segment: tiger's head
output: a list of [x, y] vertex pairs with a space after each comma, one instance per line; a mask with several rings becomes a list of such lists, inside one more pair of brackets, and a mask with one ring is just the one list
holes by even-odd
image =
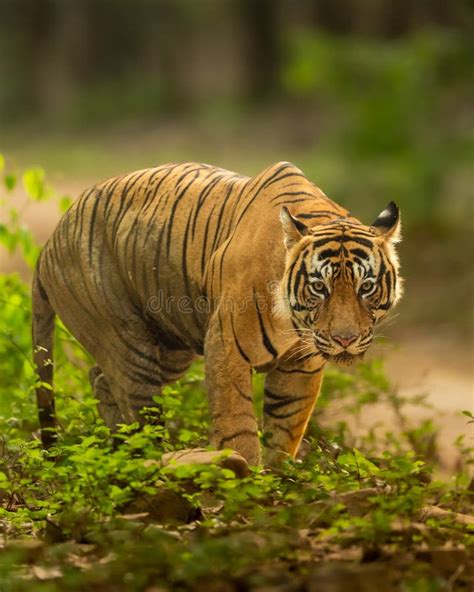
[[391, 201], [371, 226], [364, 226], [353, 218], [342, 218], [310, 228], [283, 207], [280, 215], [287, 253], [286, 268], [280, 288], [280, 295], [297, 333], [307, 346], [321, 352], [326, 359], [341, 363], [350, 363], [362, 356], [372, 342], [374, 325], [384, 317], [392, 306], [398, 302], [402, 292], [402, 281], [398, 274], [399, 266], [394, 244], [400, 240], [400, 216], [398, 207]]

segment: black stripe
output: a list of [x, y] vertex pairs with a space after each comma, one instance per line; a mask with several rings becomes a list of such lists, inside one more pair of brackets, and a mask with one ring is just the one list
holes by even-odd
[[301, 253], [294, 261], [291, 265], [288, 274], [287, 291], [287, 293], [288, 299], [291, 295], [292, 291], [291, 289], [293, 281], [293, 273], [296, 266], [301, 257]]
[[174, 219], [176, 212], [179, 203], [186, 193], [189, 188], [195, 181], [199, 175], [199, 170], [194, 172], [194, 176], [191, 180], [176, 197], [173, 203], [172, 209], [168, 218], [167, 222], [168, 234], [167, 233], [166, 252], [169, 257], [171, 243], [171, 239], [173, 227]]
[[75, 245], [80, 245], [84, 236], [83, 232], [84, 216], [84, 210], [88, 202], [89, 197], [95, 192], [95, 188], [92, 188], [79, 199], [75, 213], [75, 225], [73, 237], [73, 241]]
[[252, 402], [253, 400], [252, 396], [248, 394], [244, 391], [233, 381], [230, 382], [232, 382], [232, 386], [234, 387], [241, 397], [247, 401]]
[[279, 207], [277, 206], [283, 205], [287, 205], [296, 203], [307, 202], [309, 198], [301, 198], [299, 199], [285, 199], [279, 202], [275, 202], [272, 206], [272, 208]]
[[294, 306], [293, 304], [292, 306], [293, 310], [297, 312], [301, 312], [309, 310], [307, 307], [302, 304], [298, 303], [300, 302], [295, 302]]
[[319, 252], [319, 258], [339, 257], [341, 254], [341, 248], [337, 249], [329, 249], [329, 248], [323, 250]]
[[[229, 233], [232, 232], [232, 236], [230, 240], [227, 241], [220, 256], [219, 277], [219, 287], [222, 288], [223, 282], [223, 269], [226, 251], [232, 243], [232, 239], [236, 232], [238, 224], [248, 208], [252, 203], [258, 193], [253, 196], [245, 207], [235, 224], [233, 224], [234, 216], [243, 194], [246, 189], [251, 190], [247, 180], [234, 200], [234, 205], [231, 214], [228, 218]], [[252, 186], [258, 181], [258, 177], [253, 179], [253, 183], [249, 184]]]
[[288, 419], [296, 415], [300, 414], [303, 410], [299, 408], [296, 410], [290, 411], [286, 413], [278, 414], [272, 411], [269, 407], [270, 406], [264, 406], [264, 412], [265, 414], [273, 419]]
[[379, 272], [377, 276], [377, 283], [381, 283], [382, 278], [385, 273], [386, 269], [386, 266], [383, 258], [381, 258]]
[[267, 188], [276, 183], [286, 178], [292, 177], [296, 177], [303, 178], [306, 180], [304, 175], [300, 172], [296, 172], [296, 171], [284, 174], [279, 177], [275, 177], [280, 172], [286, 168], [290, 166], [292, 167], [291, 163], [286, 163], [284, 166], [279, 168], [266, 182], [263, 187]]
[[214, 421], [222, 417], [246, 417], [256, 421], [255, 415], [253, 413], [246, 411], [237, 411], [233, 412], [231, 411], [229, 412], [226, 408], [226, 410], [213, 414], [212, 417]]
[[278, 372], [287, 374], [298, 373], [312, 375], [319, 373], [324, 367], [325, 366], [321, 366], [320, 368], [311, 371], [299, 369], [294, 369], [288, 370], [280, 368], [275, 368], [275, 371], [279, 371]]
[[[228, 199], [235, 187], [235, 182], [230, 184], [228, 189], [223, 199], [215, 227], [215, 232], [213, 242], [211, 248], [211, 253], [214, 253], [216, 247], [219, 243], [219, 240], [222, 235], [223, 231], [222, 219], [224, 212], [226, 209]], [[238, 197], [235, 201], [238, 202]], [[243, 192], [241, 190], [240, 194]]]
[[[139, 359], [143, 359], [155, 365], [157, 361], [156, 357], [148, 354], [144, 351], [140, 350], [127, 340], [123, 333], [115, 332], [115, 334], [120, 340], [129, 350], [137, 355]], [[134, 360], [133, 362], [134, 365], [139, 366]], [[130, 358], [128, 361], [130, 362]]]
[[258, 436], [258, 432], [251, 430], [245, 429], [234, 433], [234, 434], [221, 438], [217, 447], [220, 448], [225, 443], [231, 441], [236, 438], [244, 435], [253, 436]]
[[[266, 188], [274, 182], [280, 180], [280, 178], [274, 179], [275, 177], [280, 171], [289, 166], [294, 166], [289, 163], [285, 163], [273, 174], [267, 179], [263, 181], [261, 185], [255, 191], [250, 199], [245, 206], [243, 210], [240, 214], [234, 228], [234, 232], [244, 216], [246, 212], [250, 207], [261, 191]], [[256, 177], [254, 181], [256, 181], [260, 178]]]
[[277, 178], [280, 172], [284, 170], [289, 167], [294, 167], [291, 163], [285, 161], [282, 165], [267, 178], [264, 181], [263, 187], [267, 187], [280, 180], [287, 177], [296, 176], [301, 176], [301, 173], [296, 172], [288, 173]]
[[190, 291], [190, 286], [189, 279], [187, 271], [187, 248], [189, 237], [189, 232], [191, 224], [191, 216], [188, 217], [184, 234], [182, 246], [181, 261], [182, 277], [184, 285], [184, 294], [187, 296], [191, 296]]
[[192, 238], [194, 239], [197, 221], [198, 216], [201, 208], [204, 203], [205, 199], [209, 196], [215, 186], [221, 181], [223, 177], [221, 171], [218, 171], [218, 176], [207, 184], [201, 192], [198, 197], [198, 199], [194, 214], [192, 226]]
[[[182, 275], [184, 286], [184, 291], [185, 295], [190, 297], [191, 301], [193, 301], [189, 275], [187, 269], [187, 257], [188, 251], [189, 231], [191, 226], [191, 222], [192, 216], [189, 216], [186, 225], [182, 247]], [[195, 305], [192, 308], [191, 316], [195, 326], [199, 329], [200, 324], [199, 322], [198, 315]]]
[[[285, 418], [295, 414], [301, 412], [301, 408], [295, 411], [290, 412], [290, 415], [279, 415], [273, 413], [281, 408], [286, 407], [294, 403], [312, 398], [313, 398], [313, 395], [301, 395], [296, 397], [291, 395], [276, 395], [272, 393], [265, 389], [265, 394], [264, 412], [276, 418]], [[267, 399], [273, 400], [275, 402], [268, 402]]]
[[[207, 245], [209, 233], [209, 228], [213, 213], [217, 204], [214, 204], [207, 218], [205, 227], [204, 232], [203, 242], [201, 254], [201, 274], [203, 277], [206, 261], [206, 255]], [[216, 237], [216, 232], [215, 235]]]
[[231, 325], [233, 334], [233, 338], [239, 352], [242, 358], [248, 363], [250, 363], [250, 360], [241, 347], [236, 334], [235, 331], [233, 316], [231, 314]]
[[312, 242], [312, 246], [318, 247], [330, 242], [337, 242], [341, 243], [352, 242], [358, 243], [370, 248], [373, 248], [373, 244], [371, 241], [361, 238], [350, 236], [334, 236], [325, 238]]
[[277, 357], [278, 353], [273, 346], [265, 330], [263, 319], [256, 300], [256, 294], [254, 288], [254, 294], [253, 294], [257, 315], [262, 336], [263, 343], [266, 349], [273, 357]]
[[[150, 202], [150, 204], [153, 203], [160, 189], [163, 184], [177, 167], [179, 165], [175, 165], [170, 167], [166, 173], [159, 181], [153, 191], [153, 198]], [[150, 230], [154, 226], [150, 223], [155, 220], [155, 215], [160, 204], [162, 196], [160, 196], [154, 208], [152, 213], [149, 217], [149, 223], [148, 221], [149, 228], [147, 229], [147, 233], [145, 237], [145, 245], [148, 238]], [[169, 192], [167, 193], [168, 197], [169, 197]]]
[[[125, 207], [127, 198], [129, 196], [129, 192], [138, 182], [142, 177], [148, 174], [149, 170], [147, 169], [138, 174], [134, 172], [126, 183], [121, 193], [118, 212], [116, 212], [111, 231], [112, 236], [115, 236], [119, 226], [122, 220], [129, 208], [132, 204], [134, 200], [131, 200], [127, 207]], [[107, 219], [108, 222], [108, 216]]]
[[200, 165], [196, 166], [195, 167], [195, 163], [189, 163], [187, 164], [182, 164], [181, 167], [182, 171], [184, 171], [176, 181], [174, 187], [175, 191], [179, 190], [179, 187], [184, 180], [188, 175], [189, 174], [193, 172], [197, 172], [199, 173], [204, 167]]
[[[131, 251], [128, 259], [134, 262], [135, 260], [138, 238], [141, 237], [141, 232], [135, 231], [135, 229], [141, 221], [146, 220], [146, 213], [153, 202], [153, 198], [156, 194], [157, 188], [161, 185], [162, 179], [155, 188], [153, 184], [158, 175], [162, 173], [162, 169], [156, 169], [147, 181], [145, 194], [143, 198], [142, 205], [134, 218], [133, 222], [129, 228], [124, 244], [124, 251], [127, 256], [128, 254], [128, 246], [130, 239], [132, 240]], [[147, 230], [149, 231], [151, 224], [149, 224]], [[146, 244], [145, 240], [142, 244]]]
[[369, 260], [370, 258], [368, 254], [364, 251], [363, 250], [358, 248], [353, 248], [355, 249], [350, 249], [350, 253], [360, 258], [365, 260]]
[[295, 214], [296, 218], [311, 219], [322, 217], [326, 218], [331, 216], [340, 217], [338, 213], [334, 212], [324, 211], [320, 211], [322, 212], [314, 213], [305, 213]]
[[293, 295], [296, 302], [298, 298], [298, 293], [301, 281], [308, 281], [308, 275], [306, 265], [305, 258], [303, 258], [300, 266], [297, 271], [295, 275], [295, 279], [293, 285]]
[[271, 427], [277, 429], [287, 434], [290, 438], [292, 440], [294, 439], [294, 435], [292, 431], [292, 430], [285, 426], [280, 424], [275, 424]]
[[391, 276], [390, 271], [386, 271], [384, 278], [386, 289], [386, 298], [387, 302], [391, 302]]
[[363, 230], [363, 229], [358, 226], [362, 223], [360, 223], [355, 227], [353, 223], [351, 223], [351, 226], [350, 231], [352, 235], [353, 236], [357, 237], [374, 238], [374, 236], [373, 232]]
[[164, 363], [160, 361], [159, 361], [158, 365], [159, 365], [160, 370], [162, 370], [169, 373], [174, 373], [181, 374], [185, 372], [189, 367], [191, 365], [191, 361], [183, 365], [176, 367], [169, 366]]
[[163, 386], [163, 382], [162, 378], [156, 378], [152, 376], [138, 370], [134, 369], [127, 373], [127, 375], [135, 380], [140, 384], [145, 384], [150, 386], [159, 387]]
[[283, 197], [292, 196], [306, 195], [316, 199], [316, 195], [314, 193], [303, 191], [295, 191], [293, 192], [284, 192], [279, 194], [271, 199], [270, 202], [273, 202]]
[[97, 212], [97, 210], [99, 203], [99, 199], [97, 195], [92, 209], [90, 222], [89, 227], [88, 247], [89, 259], [89, 263], [92, 267], [93, 246], [94, 234], [94, 229]]

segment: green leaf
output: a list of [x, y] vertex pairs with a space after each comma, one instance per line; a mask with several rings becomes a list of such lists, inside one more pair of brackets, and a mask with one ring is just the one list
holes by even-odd
[[380, 472], [380, 469], [372, 462], [368, 459], [363, 456], [358, 449], [354, 448], [353, 451], [354, 456], [359, 469], [367, 475], [376, 474]]
[[44, 181], [45, 173], [42, 168], [34, 168], [26, 171], [23, 175], [22, 179], [24, 188], [29, 197], [34, 200], [39, 201], [48, 198], [48, 192]]
[[72, 198], [68, 196], [64, 196], [60, 198], [59, 203], [59, 208], [61, 213], [63, 213], [67, 211], [73, 202]]
[[88, 447], [94, 444], [98, 441], [96, 437], [92, 435], [83, 439], [82, 444], [83, 447]]
[[15, 188], [17, 180], [16, 175], [12, 173], [4, 175], [4, 182], [5, 186], [8, 191], [12, 191]]
[[14, 233], [10, 232], [10, 231], [6, 225], [0, 223], [0, 243], [4, 245], [7, 250], [11, 253], [13, 253], [18, 243], [18, 233]]
[[5, 166], [5, 160], [4, 155], [0, 153], [0, 172], [3, 171], [3, 170]]

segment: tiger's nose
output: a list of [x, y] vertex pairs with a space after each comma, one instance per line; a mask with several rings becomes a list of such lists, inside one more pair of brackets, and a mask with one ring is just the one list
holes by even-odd
[[355, 341], [358, 337], [358, 335], [354, 334], [346, 334], [342, 335], [332, 335], [332, 339], [338, 343], [344, 348], [346, 348]]

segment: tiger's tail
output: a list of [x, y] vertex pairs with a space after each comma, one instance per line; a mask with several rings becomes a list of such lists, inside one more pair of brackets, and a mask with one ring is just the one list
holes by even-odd
[[56, 424], [53, 385], [53, 357], [55, 312], [50, 302], [40, 278], [40, 266], [38, 261], [32, 285], [32, 328], [33, 358], [36, 368], [38, 379], [35, 391], [36, 395], [43, 448], [47, 449], [56, 442], [57, 435], [55, 430]]

